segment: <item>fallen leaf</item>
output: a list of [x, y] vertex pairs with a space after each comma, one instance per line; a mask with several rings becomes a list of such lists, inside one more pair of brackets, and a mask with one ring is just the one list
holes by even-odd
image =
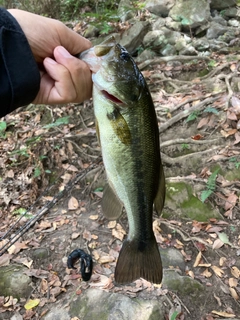
[[234, 265], [231, 269], [231, 272], [234, 277], [238, 279], [239, 277], [240, 279], [240, 270], [235, 266]]
[[226, 318], [234, 318], [235, 316], [235, 314], [233, 314], [225, 312], [219, 312], [214, 310], [210, 312], [212, 313]]
[[111, 262], [115, 261], [115, 258], [109, 255], [103, 255], [105, 256], [101, 256], [98, 261], [100, 264], [110, 263]]
[[13, 296], [7, 296], [9, 297], [5, 297], [3, 306], [6, 307], [8, 307], [13, 306], [17, 303], [18, 299], [11, 297]]
[[118, 239], [122, 241], [124, 237], [126, 234], [125, 230], [123, 229], [119, 223], [118, 222], [116, 226], [113, 230], [112, 228], [112, 235]]
[[89, 219], [90, 218], [92, 220], [97, 220], [99, 217], [99, 215], [90, 215]]
[[202, 257], [202, 255], [201, 251], [200, 251], [197, 256], [194, 263], [193, 267], [197, 267], [199, 264]]
[[216, 266], [211, 266], [211, 268], [217, 276], [222, 277], [224, 273], [224, 271], [218, 267]]
[[71, 210], [76, 210], [79, 206], [78, 200], [76, 198], [72, 196], [69, 200], [68, 203], [68, 209]]
[[216, 239], [213, 244], [212, 248], [214, 249], [218, 249], [222, 247], [224, 244], [220, 239]]
[[219, 260], [219, 265], [222, 266], [224, 265], [227, 260], [227, 258], [225, 257], [221, 257]]
[[71, 237], [73, 240], [78, 238], [81, 234], [81, 233], [74, 232], [71, 236]]
[[208, 269], [205, 269], [202, 273], [203, 276], [207, 278], [209, 278], [213, 275], [212, 274]]
[[33, 299], [35, 300], [30, 299], [24, 306], [25, 309], [28, 310], [32, 309], [37, 306], [40, 302], [40, 299]]
[[239, 300], [239, 297], [235, 289], [231, 287], [229, 288], [231, 289], [229, 289], [232, 296], [235, 300]]
[[229, 278], [229, 286], [232, 287], [237, 287], [238, 283], [238, 280], [234, 278]]
[[110, 229], [115, 228], [116, 224], [117, 224], [116, 220], [111, 220], [113, 221], [109, 221], [107, 227]]

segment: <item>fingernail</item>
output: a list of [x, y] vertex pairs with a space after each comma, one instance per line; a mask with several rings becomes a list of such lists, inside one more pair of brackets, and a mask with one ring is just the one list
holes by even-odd
[[60, 46], [56, 48], [59, 53], [66, 58], [68, 58], [72, 57], [70, 53], [64, 48], [64, 47]]
[[48, 57], [46, 58], [45, 58], [44, 62], [51, 63], [49, 64], [55, 65], [58, 63], [54, 60]]

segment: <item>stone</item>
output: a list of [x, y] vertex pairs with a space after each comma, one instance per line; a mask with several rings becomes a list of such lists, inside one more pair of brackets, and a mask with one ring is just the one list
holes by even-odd
[[220, 10], [231, 7], [236, 5], [236, 0], [227, 0], [229, 1], [223, 0], [211, 0], [210, 3], [211, 10], [212, 9]]
[[185, 268], [186, 266], [183, 255], [177, 249], [173, 248], [169, 247], [171, 248], [163, 249], [160, 252], [162, 260], [162, 264], [164, 269], [167, 269], [171, 267], [178, 268], [183, 272], [185, 272]]
[[229, 30], [227, 26], [223, 26], [220, 24], [215, 22], [211, 22], [206, 34], [207, 39], [216, 39], [220, 36], [227, 32]]
[[133, 18], [135, 14], [134, 14], [132, 5], [130, 1], [128, 0], [122, 0], [119, 2], [118, 9], [118, 15], [121, 21], [124, 22]]
[[120, 41], [119, 41], [121, 45], [125, 47], [129, 52], [131, 54], [133, 54], [136, 50], [142, 43], [142, 40], [148, 31], [149, 25], [149, 23], [147, 22], [137, 21], [137, 22], [133, 24], [131, 28], [130, 28], [124, 32]]
[[84, 32], [84, 37], [88, 38], [97, 37], [99, 34], [100, 30], [95, 26], [89, 24], [87, 28]]
[[193, 46], [197, 49], [196, 50], [200, 51], [204, 51], [208, 49], [209, 49], [210, 45], [209, 46], [209, 42], [204, 36], [203, 38], [197, 39], [196, 38], [193, 42]]
[[156, 57], [157, 54], [153, 51], [149, 49], [144, 50], [140, 55], [139, 53], [138, 57], [134, 60], [137, 62], [142, 62], [148, 60], [150, 60]]
[[[198, 197], [194, 196], [194, 191], [190, 184], [184, 182], [180, 182], [172, 183], [168, 182], [166, 186], [167, 188], [165, 207], [169, 208], [173, 212], [175, 213], [175, 216], [178, 215], [182, 218], [188, 218], [192, 220], [196, 220], [202, 222], [208, 221], [211, 218], [216, 218], [221, 219], [220, 213], [208, 203], [203, 203]], [[163, 215], [165, 218], [165, 211], [163, 211]]]
[[161, 29], [165, 24], [166, 19], [159, 17], [161, 18], [159, 18], [152, 24], [152, 28], [150, 29], [155, 30], [161, 30]]
[[177, 52], [174, 46], [170, 44], [167, 44], [165, 47], [160, 50], [160, 54], [163, 56], [169, 56], [176, 55]]
[[31, 283], [31, 278], [27, 276], [24, 272], [27, 268], [21, 265], [13, 264], [9, 265], [0, 267], [0, 291], [1, 295], [6, 296], [12, 296], [19, 299], [22, 298], [28, 298], [32, 290]]
[[181, 22], [181, 24], [184, 29], [189, 28], [195, 28], [206, 23], [207, 23], [208, 20], [210, 16], [210, 12], [209, 1], [205, 0], [178, 0], [172, 8], [169, 13], [169, 16], [175, 21]]
[[147, 0], [145, 8], [151, 12], [152, 13], [158, 16], [167, 17], [170, 9], [172, 8], [175, 2], [174, 0]]

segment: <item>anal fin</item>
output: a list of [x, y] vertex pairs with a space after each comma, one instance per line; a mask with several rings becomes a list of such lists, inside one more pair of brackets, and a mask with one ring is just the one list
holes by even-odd
[[105, 187], [104, 187], [102, 200], [101, 204], [103, 213], [106, 218], [110, 220], [114, 220], [118, 219], [121, 215], [123, 210], [123, 205], [122, 203], [116, 194], [113, 188], [110, 183], [107, 183]]

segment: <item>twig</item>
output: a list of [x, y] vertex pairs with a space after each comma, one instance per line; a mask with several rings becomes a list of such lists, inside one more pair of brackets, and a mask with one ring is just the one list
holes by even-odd
[[194, 152], [183, 156], [175, 157], [177, 158], [172, 158], [168, 156], [161, 152], [161, 157], [164, 163], [172, 164], [172, 165], [176, 163], [185, 161], [188, 158], [194, 156], [201, 156], [205, 154], [209, 154], [211, 152], [216, 150], [220, 148], [220, 146], [216, 146], [209, 149], [197, 152]]
[[161, 145], [162, 149], [164, 147], [171, 146], [177, 144], [208, 144], [208, 143], [212, 144], [220, 139], [206, 140], [195, 140], [191, 138], [187, 138], [185, 139], [175, 139], [162, 142]]
[[184, 118], [188, 117], [192, 112], [196, 111], [200, 111], [204, 109], [206, 105], [212, 103], [218, 99], [218, 95], [217, 97], [213, 97], [207, 98], [194, 106], [188, 109], [181, 112], [175, 116], [159, 127], [159, 132], [161, 133], [176, 123]]
[[210, 61], [210, 58], [206, 56], [185, 56], [179, 55], [177, 56], [159, 57], [154, 59], [150, 59], [145, 61], [138, 65], [138, 67], [141, 71], [143, 69], [148, 65], [153, 64], [157, 64], [162, 62], [177, 61], [186, 61], [197, 60], [201, 60]]

